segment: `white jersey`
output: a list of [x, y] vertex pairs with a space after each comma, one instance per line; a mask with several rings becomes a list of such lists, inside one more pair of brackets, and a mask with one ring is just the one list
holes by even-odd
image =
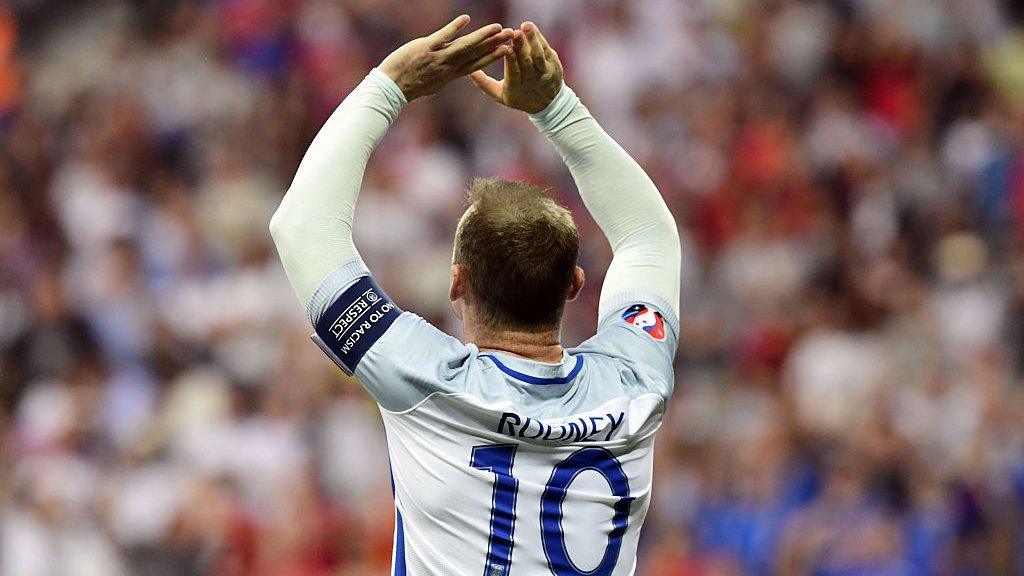
[[400, 311], [365, 273], [359, 262], [337, 270], [320, 285], [310, 304], [318, 344], [340, 367], [355, 375], [380, 406], [388, 442], [396, 509], [393, 574], [419, 576], [617, 576], [634, 574], [639, 533], [650, 502], [654, 439], [673, 385], [673, 361], [678, 321], [657, 297], [640, 298], [601, 317], [597, 335], [565, 353], [561, 363], [539, 363], [502, 352], [481, 350], [447, 335], [414, 314]]

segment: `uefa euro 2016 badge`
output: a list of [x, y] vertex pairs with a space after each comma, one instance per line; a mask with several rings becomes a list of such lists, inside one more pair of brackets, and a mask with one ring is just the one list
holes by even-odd
[[666, 337], [666, 333], [664, 320], [660, 312], [653, 310], [642, 304], [634, 304], [623, 312], [622, 317], [626, 322], [636, 327], [641, 329], [657, 341], [664, 341]]

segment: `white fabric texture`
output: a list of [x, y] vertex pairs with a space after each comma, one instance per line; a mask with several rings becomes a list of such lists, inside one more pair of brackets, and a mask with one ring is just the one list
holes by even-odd
[[552, 142], [571, 172], [585, 205], [610, 242], [614, 255], [602, 287], [599, 308], [601, 318], [623, 305], [622, 296], [629, 293], [643, 293], [657, 296], [669, 304], [676, 317], [679, 313], [681, 251], [678, 233], [674, 219], [654, 184], [638, 163], [604, 131], [572, 90], [564, 84], [558, 95], [546, 109], [530, 117], [539, 130]]

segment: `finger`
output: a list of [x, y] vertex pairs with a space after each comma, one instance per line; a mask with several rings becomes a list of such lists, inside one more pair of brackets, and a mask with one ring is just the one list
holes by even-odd
[[522, 26], [526, 36], [529, 46], [534, 67], [539, 71], [543, 72], [547, 66], [544, 47], [540, 39], [539, 30], [535, 24], [531, 22], [525, 22]]
[[504, 57], [504, 80], [511, 82], [514, 84], [521, 81], [521, 71], [515, 47], [515, 35], [513, 38], [513, 45]]
[[540, 28], [531, 22], [543, 49], [545, 57], [549, 62], [558, 60], [557, 54], [546, 39]]
[[514, 46], [516, 61], [516, 65], [520, 76], [527, 74], [532, 74], [534, 71], [531, 48], [525, 37], [525, 33], [520, 30], [514, 38]]
[[542, 48], [545, 52], [551, 50], [550, 43], [546, 39], [539, 27], [535, 23], [531, 22], [527, 22], [523, 24], [525, 24], [529, 29], [536, 37], [540, 44]]
[[532, 21], [531, 24], [543, 48], [545, 61], [547, 66], [545, 72], [550, 73], [561, 74], [562, 66], [557, 53], [551, 46], [542, 32]]
[[480, 44], [494, 36], [501, 33], [503, 29], [500, 24], [495, 23], [483, 27], [453, 41], [448, 45], [442, 48], [439, 52], [444, 57], [451, 58], [464, 52]]
[[[468, 48], [464, 50], [460, 53], [456, 53], [450, 56], [451, 61], [459, 64], [474, 61], [489, 56], [498, 48], [504, 45], [512, 36], [512, 29], [503, 29], [498, 33], [488, 38], [476, 45]], [[499, 57], [504, 55], [504, 51], [500, 51]]]
[[470, 15], [463, 14], [459, 16], [442, 28], [433, 33], [428, 37], [431, 41], [432, 47], [437, 47], [453, 40], [456, 36], [470, 21]]
[[503, 89], [502, 83], [486, 74], [483, 70], [476, 70], [470, 74], [470, 78], [479, 89], [492, 99], [500, 103]]
[[509, 49], [507, 45], [501, 45], [487, 54], [473, 61], [468, 65], [463, 67], [461, 71], [466, 74], [478, 71], [503, 57]]

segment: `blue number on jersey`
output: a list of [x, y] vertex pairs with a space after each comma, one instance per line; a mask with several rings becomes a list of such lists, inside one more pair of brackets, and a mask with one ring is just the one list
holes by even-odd
[[[629, 495], [628, 479], [619, 463], [610, 452], [602, 448], [588, 447], [576, 451], [555, 467], [544, 491], [541, 502], [541, 522], [543, 546], [551, 572], [557, 576], [609, 576], [617, 562], [633, 499]], [[562, 506], [570, 485], [580, 473], [589, 470], [601, 474], [609, 484], [613, 495], [618, 497], [607, 544], [598, 567], [590, 571], [582, 571], [572, 562], [565, 545], [565, 537], [562, 525]], [[484, 576], [507, 576], [512, 554], [518, 480], [511, 475], [517, 445], [504, 444], [500, 445], [480, 445], [472, 448], [471, 467], [494, 472], [496, 480], [493, 489], [488, 550]]]
[[512, 444], [502, 445], [481, 445], [473, 448], [471, 458], [471, 467], [490, 471], [495, 474], [495, 482], [493, 490], [489, 540], [485, 576], [506, 576], [511, 560], [515, 523], [515, 506], [518, 489], [518, 480], [511, 475], [517, 445]]
[[[610, 452], [603, 448], [589, 447], [575, 452], [555, 467], [544, 491], [541, 502], [541, 517], [543, 546], [552, 572], [557, 576], [605, 576], [611, 574], [617, 562], [623, 535], [626, 529], [632, 500], [629, 496], [628, 479], [619, 463]], [[609, 484], [613, 495], [619, 498], [615, 506], [612, 527], [604, 553], [598, 567], [590, 571], [583, 571], [572, 562], [565, 545], [564, 532], [561, 524], [563, 503], [571, 484], [579, 474], [589, 469], [602, 475]]]

